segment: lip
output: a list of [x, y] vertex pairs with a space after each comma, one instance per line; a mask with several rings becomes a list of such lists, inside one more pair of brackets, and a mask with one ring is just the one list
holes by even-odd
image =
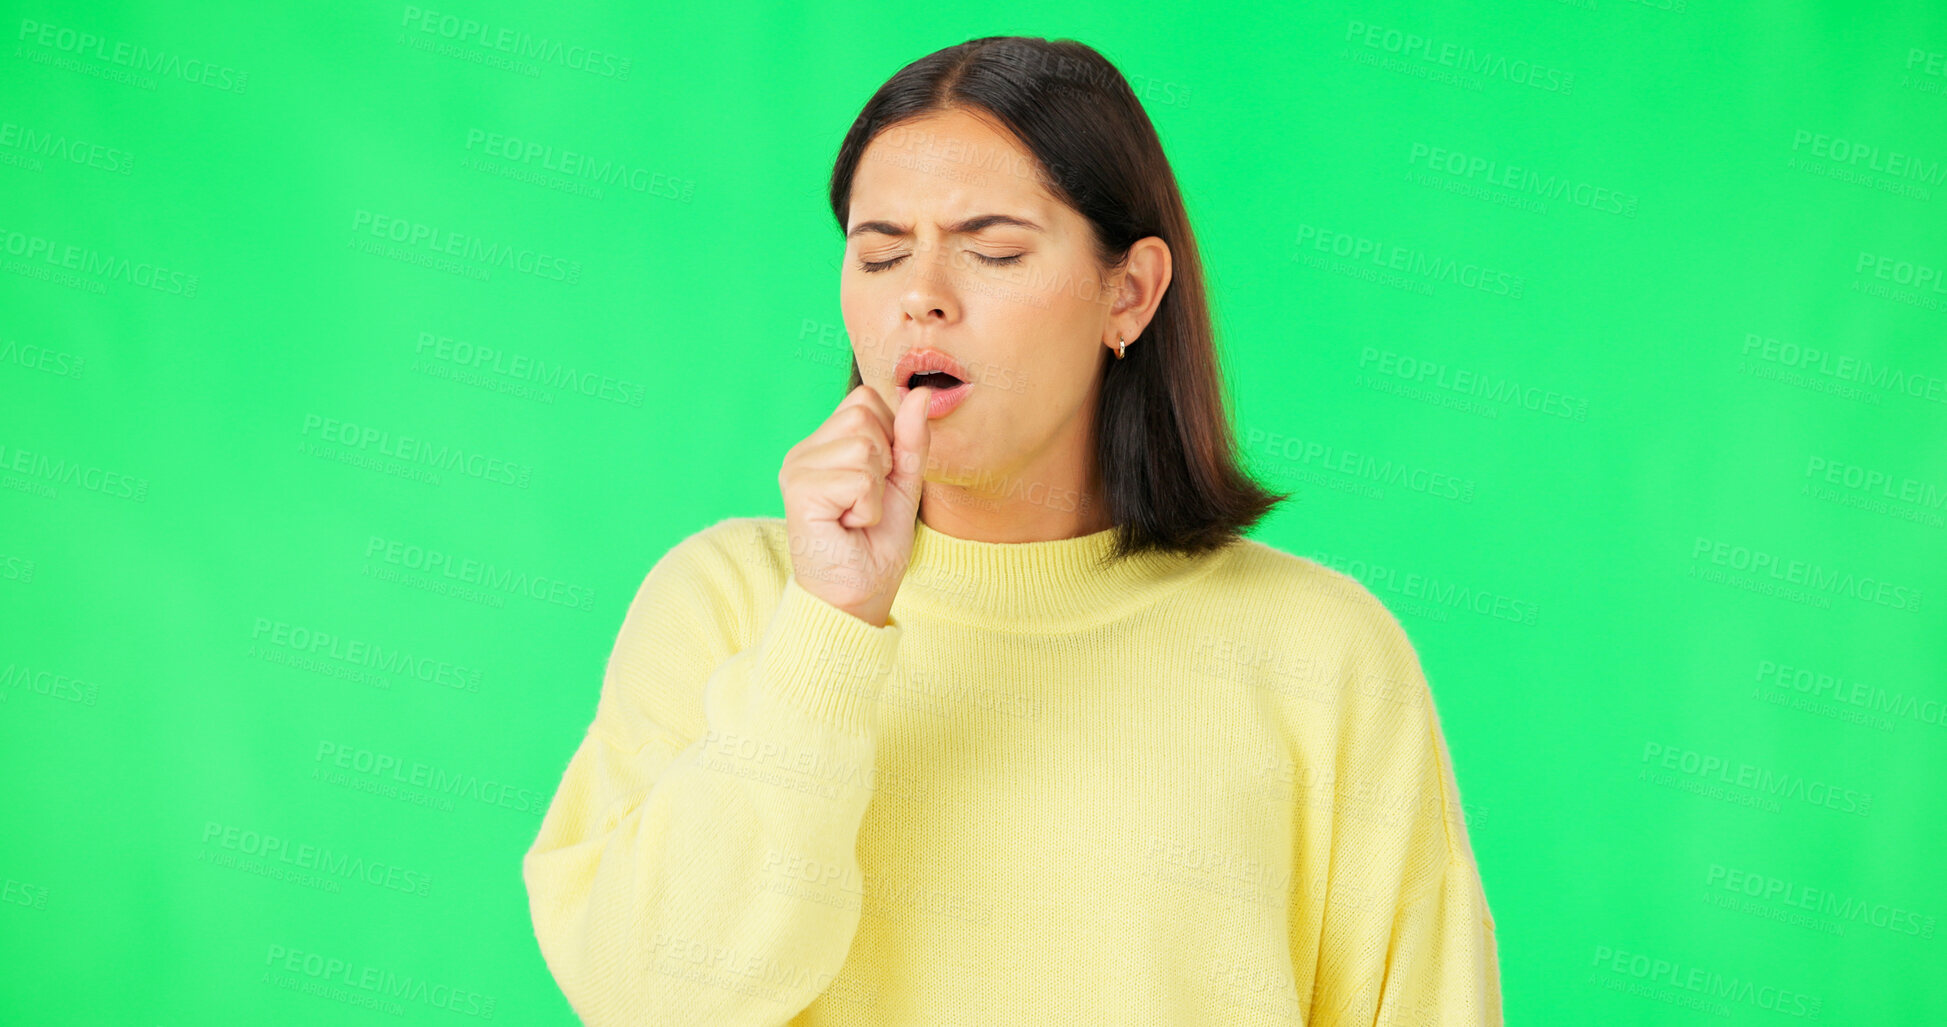
[[939, 371], [951, 374], [960, 379], [963, 384], [946, 390], [934, 390], [928, 401], [928, 420], [944, 417], [966, 399], [973, 383], [964, 369], [951, 355], [929, 347], [920, 347], [908, 351], [899, 359], [894, 372], [895, 395], [898, 401], [903, 402], [910, 389], [904, 384], [915, 374]]
[[[934, 389], [928, 398], [926, 416], [928, 420], [938, 419], [946, 416], [963, 403], [970, 393], [970, 387], [965, 384], [945, 390]], [[897, 402], [902, 405], [906, 396], [911, 390], [900, 386], [897, 390]]]
[[940, 371], [952, 374], [966, 384], [971, 384], [970, 377], [959, 363], [951, 355], [929, 347], [919, 347], [908, 351], [899, 359], [894, 372], [894, 387], [902, 387], [914, 374]]

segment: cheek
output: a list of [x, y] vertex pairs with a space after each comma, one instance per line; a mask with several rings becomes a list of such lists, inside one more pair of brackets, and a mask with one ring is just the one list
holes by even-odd
[[867, 319], [882, 306], [878, 291], [869, 280], [861, 280], [860, 274], [847, 272], [841, 280], [839, 295], [840, 306], [849, 319]]
[[1069, 419], [1082, 397], [1079, 372], [1051, 352], [1029, 350], [998, 359], [983, 377], [998, 434], [1011, 438], [1040, 437]]
[[889, 370], [893, 358], [885, 355], [882, 343], [883, 332], [876, 319], [878, 310], [858, 290], [842, 289], [840, 300], [841, 323], [837, 328], [844, 333], [839, 345], [848, 344], [868, 381], [873, 378], [876, 364], [884, 362]]

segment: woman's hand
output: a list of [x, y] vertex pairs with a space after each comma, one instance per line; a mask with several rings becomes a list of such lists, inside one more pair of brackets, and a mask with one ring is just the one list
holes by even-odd
[[780, 475], [794, 577], [806, 591], [876, 627], [884, 627], [910, 557], [923, 490], [923, 475], [930, 439], [927, 405], [934, 389], [922, 386], [907, 393], [896, 415], [869, 385], [862, 385], [846, 396], [820, 427], [788, 451]]

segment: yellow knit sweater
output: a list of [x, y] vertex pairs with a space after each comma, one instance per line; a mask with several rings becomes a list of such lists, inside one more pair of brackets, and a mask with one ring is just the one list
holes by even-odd
[[1249, 539], [1202, 558], [1154, 554], [1102, 568], [1114, 532], [1015, 545], [960, 539], [917, 524], [912, 559], [886, 626], [877, 628], [818, 599], [795, 582], [782, 518], [727, 518], [684, 539], [654, 565], [626, 612], [594, 713], [522, 865], [540, 951], [571, 1006], [589, 1025], [1036, 1025], [1500, 1025], [1496, 940], [1439, 722], [1416, 652], [1386, 607], [1352, 577]]

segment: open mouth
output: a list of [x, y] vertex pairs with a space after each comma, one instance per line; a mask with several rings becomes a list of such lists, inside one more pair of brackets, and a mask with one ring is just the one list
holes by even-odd
[[906, 386], [909, 390], [924, 386], [944, 391], [964, 384], [962, 380], [949, 373], [942, 371], [915, 373], [907, 379]]

